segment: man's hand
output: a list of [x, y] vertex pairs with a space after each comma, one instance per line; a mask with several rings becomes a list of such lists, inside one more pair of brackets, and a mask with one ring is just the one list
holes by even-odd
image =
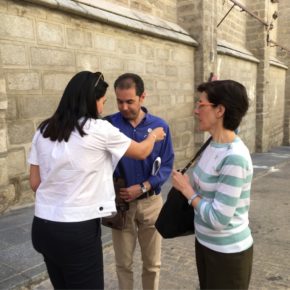
[[127, 202], [133, 201], [134, 200], [139, 197], [142, 193], [141, 188], [139, 184], [135, 184], [127, 188], [120, 188], [120, 197], [126, 201]]

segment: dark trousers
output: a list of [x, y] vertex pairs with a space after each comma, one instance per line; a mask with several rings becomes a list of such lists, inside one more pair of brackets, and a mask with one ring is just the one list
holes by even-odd
[[199, 243], [196, 238], [195, 242], [196, 260], [199, 279], [200, 285], [200, 289], [248, 289], [249, 287], [250, 280], [252, 268], [253, 252], [253, 246], [243, 252], [226, 254], [227, 253], [222, 253], [211, 250], [204, 246]]
[[48, 273], [54, 289], [104, 289], [103, 264], [103, 260], [101, 236], [100, 219], [95, 219], [82, 222], [71, 222], [67, 223], [59, 222], [53, 222], [34, 217], [32, 228], [32, 242], [35, 249], [43, 255], [47, 268]]

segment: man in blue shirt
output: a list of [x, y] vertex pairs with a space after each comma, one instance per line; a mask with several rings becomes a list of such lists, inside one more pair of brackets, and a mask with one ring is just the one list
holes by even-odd
[[126, 227], [122, 230], [112, 230], [112, 236], [116, 262], [116, 268], [119, 285], [119, 289], [133, 289], [133, 256], [137, 240], [140, 245], [143, 263], [142, 284], [144, 289], [158, 289], [161, 263], [161, 238], [154, 225], [163, 204], [160, 192], [163, 184], [168, 178], [172, 170], [174, 158], [173, 147], [170, 134], [169, 127], [165, 121], [148, 113], [147, 109], [142, 106], [145, 98], [144, 83], [139, 75], [128, 73], [122, 75], [115, 81], [114, 86], [119, 112], [110, 116], [111, 123], [132, 139], [139, 142], [143, 140], [151, 130], [157, 127], [163, 127], [167, 137], [161, 142], [155, 143], [152, 153], [144, 160], [136, 160], [124, 157], [120, 161], [114, 175], [116, 177], [123, 177], [126, 182], [126, 188], [121, 189], [120, 195], [125, 201], [129, 202], [129, 208], [126, 218]]

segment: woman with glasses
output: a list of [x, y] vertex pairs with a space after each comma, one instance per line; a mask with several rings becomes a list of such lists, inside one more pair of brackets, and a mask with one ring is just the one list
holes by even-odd
[[32, 146], [29, 158], [30, 168], [30, 186], [36, 192], [35, 213], [32, 228], [32, 240], [34, 248], [43, 255], [50, 279], [55, 289], [104, 289], [102, 246], [101, 239], [100, 218], [116, 213], [115, 202], [115, 196], [112, 177], [115, 166], [123, 155], [138, 159], [145, 159], [151, 152], [156, 141], [163, 140], [164, 132], [162, 128], [155, 128], [143, 142], [137, 143], [124, 135], [109, 123], [100, 118], [106, 98], [105, 94], [108, 86], [100, 72], [95, 73], [84, 71], [76, 74], [69, 82], [65, 90], [55, 113], [40, 124], [32, 142]]
[[191, 185], [188, 177], [174, 170], [172, 176], [173, 186], [181, 191], [195, 211], [195, 232], [196, 238], [195, 243], [196, 261], [200, 285], [200, 289], [248, 289], [251, 275], [253, 252], [253, 241], [249, 225], [248, 213], [250, 202], [250, 194], [253, 172], [253, 168], [249, 150], [240, 138], [235, 132], [249, 107], [248, 99], [245, 87], [236, 81], [227, 80], [204, 83], [198, 86], [199, 98], [195, 110], [195, 114], [199, 122], [200, 131], [211, 133], [212, 141], [202, 154], [199, 160], [193, 169], [193, 185]]

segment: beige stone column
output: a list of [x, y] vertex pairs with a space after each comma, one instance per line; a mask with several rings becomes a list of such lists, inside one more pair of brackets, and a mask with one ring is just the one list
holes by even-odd
[[[256, 97], [256, 152], [265, 152], [269, 150], [269, 131], [270, 125], [268, 100], [270, 96], [268, 95], [270, 91], [269, 88], [269, 76], [270, 68], [269, 70], [270, 51], [267, 45], [267, 27], [256, 19], [252, 17], [248, 17], [247, 26], [247, 42], [248, 48], [260, 61], [257, 72]], [[267, 22], [267, 12], [269, 8], [268, 5], [271, 5], [268, 0], [252, 0], [247, 2], [247, 8], [260, 17], [263, 21]]]
[[285, 96], [284, 132], [284, 139], [283, 141], [284, 145], [290, 145], [290, 50], [290, 17], [289, 19], [290, 11], [290, 0], [280, 0], [278, 5], [279, 9], [278, 15], [278, 37], [277, 42], [284, 47], [288, 49], [288, 51], [282, 50], [277, 46], [277, 53], [279, 58], [288, 66], [288, 70], [286, 73]]
[[8, 163], [7, 140], [7, 129], [6, 122], [7, 100], [5, 80], [2, 69], [0, 66], [0, 169], [0, 214], [4, 212], [11, 204], [15, 197], [15, 191], [13, 185], [9, 185], [8, 170]]
[[[216, 74], [217, 58], [217, 16], [217, 7], [216, 0], [182, 0], [177, 2], [178, 24], [188, 31], [193, 38], [197, 41], [199, 45], [196, 49], [194, 58], [195, 62], [194, 72], [195, 92], [195, 98], [196, 96], [196, 87], [201, 83], [209, 79], [211, 73]], [[197, 126], [199, 125], [195, 121], [195, 144], [198, 148], [202, 144], [207, 137], [205, 134], [199, 132]]]

